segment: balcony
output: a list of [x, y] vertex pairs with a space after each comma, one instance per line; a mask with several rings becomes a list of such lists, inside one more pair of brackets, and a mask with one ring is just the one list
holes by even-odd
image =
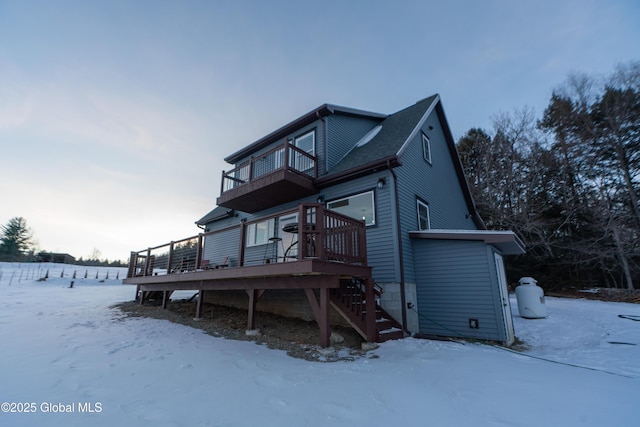
[[[367, 261], [365, 222], [325, 209], [321, 204], [300, 204], [298, 208], [211, 232], [131, 253], [127, 277], [122, 283], [137, 286], [136, 297], [141, 304], [153, 294], [162, 298], [162, 305], [165, 309], [171, 292], [177, 290], [196, 290], [200, 292], [196, 308], [196, 318], [201, 317], [203, 296], [206, 291], [244, 290], [248, 296], [248, 329], [255, 329], [255, 306], [265, 291], [272, 289], [301, 289], [305, 292], [320, 330], [321, 345], [328, 346], [330, 333], [329, 318], [329, 306], [333, 307], [367, 340], [376, 342], [403, 337], [400, 324], [384, 325], [378, 318], [393, 319], [375, 303], [376, 290]], [[251, 227], [264, 222], [273, 224], [278, 233], [261, 246], [251, 246], [246, 243]]]
[[241, 164], [233, 169], [222, 173], [221, 191], [216, 205], [244, 212], [252, 213], [311, 195], [318, 192], [314, 185], [314, 181], [317, 176], [317, 158], [285, 141], [284, 144]]

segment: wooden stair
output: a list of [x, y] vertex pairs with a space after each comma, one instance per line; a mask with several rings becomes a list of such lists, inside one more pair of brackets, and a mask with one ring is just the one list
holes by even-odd
[[[384, 342], [390, 340], [404, 338], [404, 332], [402, 326], [375, 301], [376, 293], [380, 296], [381, 290], [376, 291], [371, 278], [345, 278], [340, 280], [340, 287], [330, 290], [330, 303], [349, 323], [362, 337], [371, 342]], [[374, 315], [370, 315], [367, 311], [367, 297], [371, 298], [370, 306]]]

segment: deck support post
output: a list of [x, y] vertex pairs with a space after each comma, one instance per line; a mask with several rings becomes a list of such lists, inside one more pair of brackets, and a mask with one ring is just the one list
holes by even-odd
[[248, 310], [248, 316], [247, 329], [251, 330], [255, 329], [255, 309], [257, 303], [263, 295], [266, 290], [262, 289], [258, 290], [259, 289], [249, 289], [245, 290], [249, 297]]
[[144, 304], [144, 301], [146, 296], [146, 292], [143, 290], [141, 290], [140, 293], [139, 300], [139, 304], [142, 305]]
[[167, 308], [168, 298], [169, 300], [169, 295], [171, 291], [163, 291], [162, 308], [165, 309]]
[[329, 288], [324, 287], [318, 289], [319, 293], [319, 300], [317, 299], [313, 289], [306, 288], [305, 291], [313, 312], [315, 318], [320, 330], [320, 343], [322, 347], [328, 347], [330, 343], [330, 338], [331, 332], [329, 320]]
[[200, 319], [202, 315], [203, 305], [203, 303], [205, 291], [201, 289], [200, 291], [199, 289], [199, 294], [196, 307], [196, 313], [195, 317], [196, 319]]

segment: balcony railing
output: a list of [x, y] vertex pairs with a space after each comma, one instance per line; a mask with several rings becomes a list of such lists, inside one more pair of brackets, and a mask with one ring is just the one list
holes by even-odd
[[[219, 230], [201, 234], [177, 241], [131, 253], [128, 277], [174, 274], [221, 268], [239, 268], [262, 264], [273, 264], [313, 259], [330, 262], [363, 266], [367, 266], [366, 234], [364, 222], [326, 209], [320, 204], [300, 204], [297, 209], [280, 212], [276, 214], [245, 222]], [[271, 226], [266, 243], [247, 245], [247, 237], [250, 227], [257, 227], [258, 224]], [[288, 218], [285, 224], [280, 218]], [[288, 243], [285, 248], [283, 236]], [[292, 221], [292, 217], [298, 220]]]
[[231, 170], [222, 173], [221, 194], [249, 183], [276, 171], [283, 170], [287, 170], [304, 176], [312, 180], [317, 177], [317, 161], [316, 157], [293, 145], [286, 140], [284, 144], [269, 151], [259, 156], [254, 157]]

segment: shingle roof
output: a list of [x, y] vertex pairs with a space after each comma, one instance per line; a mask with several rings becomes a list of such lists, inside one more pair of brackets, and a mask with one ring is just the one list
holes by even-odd
[[208, 223], [234, 215], [234, 210], [227, 208], [218, 206], [208, 213], [202, 218], [195, 222], [198, 225], [205, 225]]
[[375, 161], [391, 157], [397, 155], [409, 136], [427, 111], [438, 98], [438, 94], [433, 96], [426, 98], [409, 107], [390, 115], [379, 124], [383, 126], [379, 133], [369, 142], [359, 147], [355, 147], [341, 160], [332, 168], [328, 172], [327, 177], [365, 165]]

